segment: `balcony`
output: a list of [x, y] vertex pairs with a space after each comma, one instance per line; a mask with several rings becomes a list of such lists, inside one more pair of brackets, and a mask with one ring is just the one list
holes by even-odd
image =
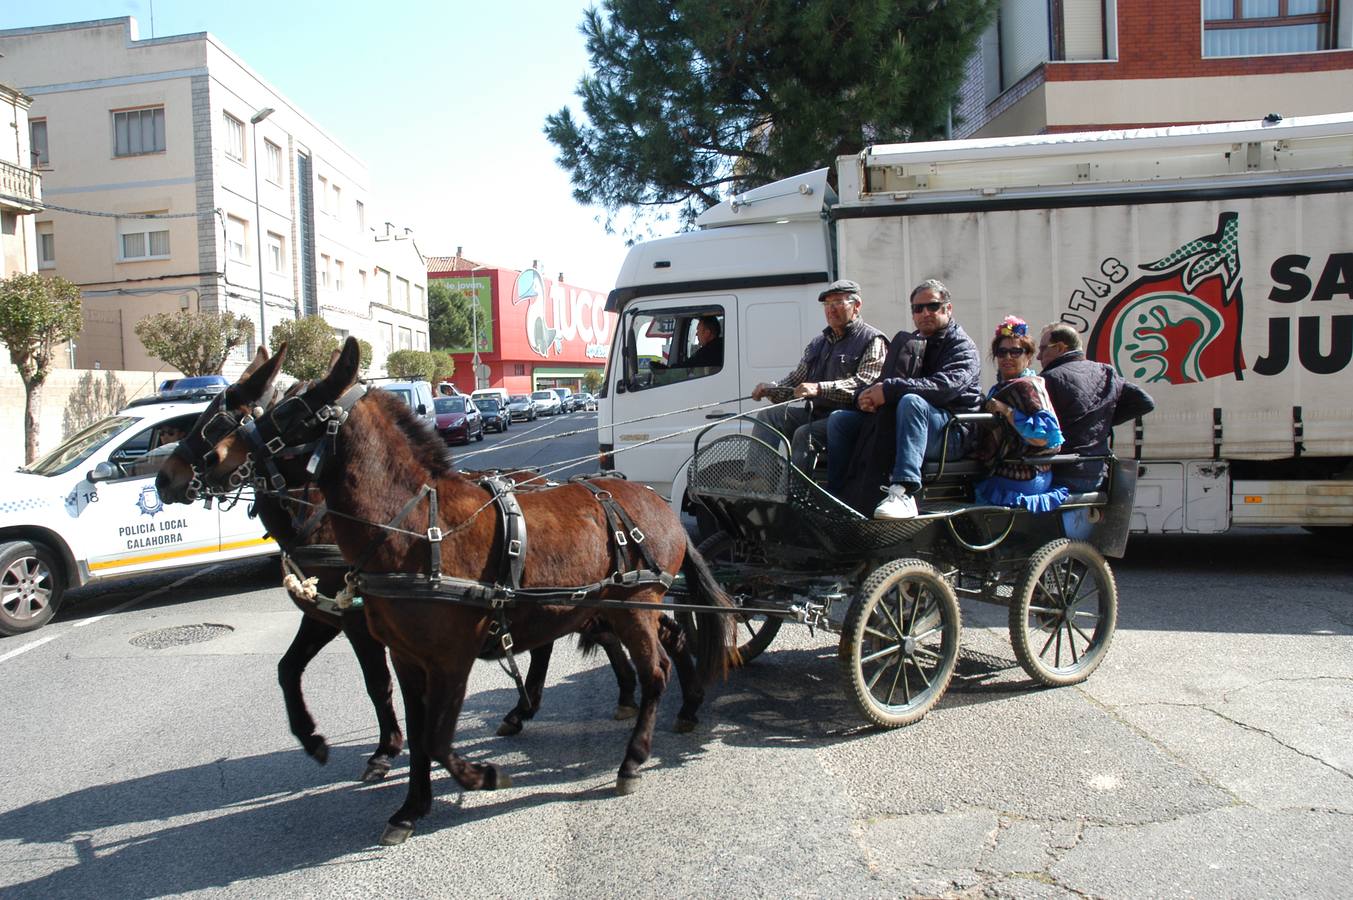
[[43, 208], [40, 198], [40, 178], [35, 171], [4, 161], [0, 161], [0, 206], [22, 212], [36, 212]]

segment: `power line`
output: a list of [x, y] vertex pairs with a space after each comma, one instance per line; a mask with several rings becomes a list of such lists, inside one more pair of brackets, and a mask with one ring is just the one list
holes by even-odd
[[[42, 205], [42, 211], [53, 211], [97, 217], [124, 219], [144, 219], [148, 220], [215, 217], [222, 213], [221, 209], [184, 213], [117, 213], [79, 209], [50, 204], [45, 201], [37, 201]], [[31, 198], [22, 198], [6, 194], [0, 194], [0, 199], [21, 204], [29, 204], [35, 201]]]

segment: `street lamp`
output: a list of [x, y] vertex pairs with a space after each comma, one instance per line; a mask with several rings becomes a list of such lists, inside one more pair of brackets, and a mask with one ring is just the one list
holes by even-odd
[[477, 328], [477, 314], [479, 306], [477, 295], [478, 286], [477, 281], [474, 277], [474, 273], [488, 267], [481, 265], [477, 265], [470, 270], [470, 277], [472, 284], [472, 346], [473, 350], [472, 365], [475, 389], [486, 387], [481, 381], [479, 348]]
[[260, 163], [257, 151], [257, 126], [275, 112], [274, 108], [266, 107], [260, 109], [251, 117], [254, 181], [255, 228], [256, 232], [256, 265], [258, 273], [259, 307], [259, 328], [260, 332], [258, 346], [266, 348], [267, 340], [265, 313], [265, 297], [262, 246], [262, 226], [260, 205], [259, 174]]

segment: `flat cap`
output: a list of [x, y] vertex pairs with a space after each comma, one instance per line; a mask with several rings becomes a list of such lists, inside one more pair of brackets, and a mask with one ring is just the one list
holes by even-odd
[[824, 290], [820, 293], [818, 298], [819, 302], [823, 302], [830, 295], [836, 293], [842, 293], [860, 295], [860, 285], [855, 281], [848, 279], [840, 279], [833, 282]]

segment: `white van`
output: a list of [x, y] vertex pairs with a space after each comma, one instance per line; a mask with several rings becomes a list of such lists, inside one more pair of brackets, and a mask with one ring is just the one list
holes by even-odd
[[471, 400], [478, 400], [488, 398], [497, 399], [502, 407], [506, 408], [509, 402], [509, 392], [504, 388], [482, 388], [474, 391], [471, 395]]

